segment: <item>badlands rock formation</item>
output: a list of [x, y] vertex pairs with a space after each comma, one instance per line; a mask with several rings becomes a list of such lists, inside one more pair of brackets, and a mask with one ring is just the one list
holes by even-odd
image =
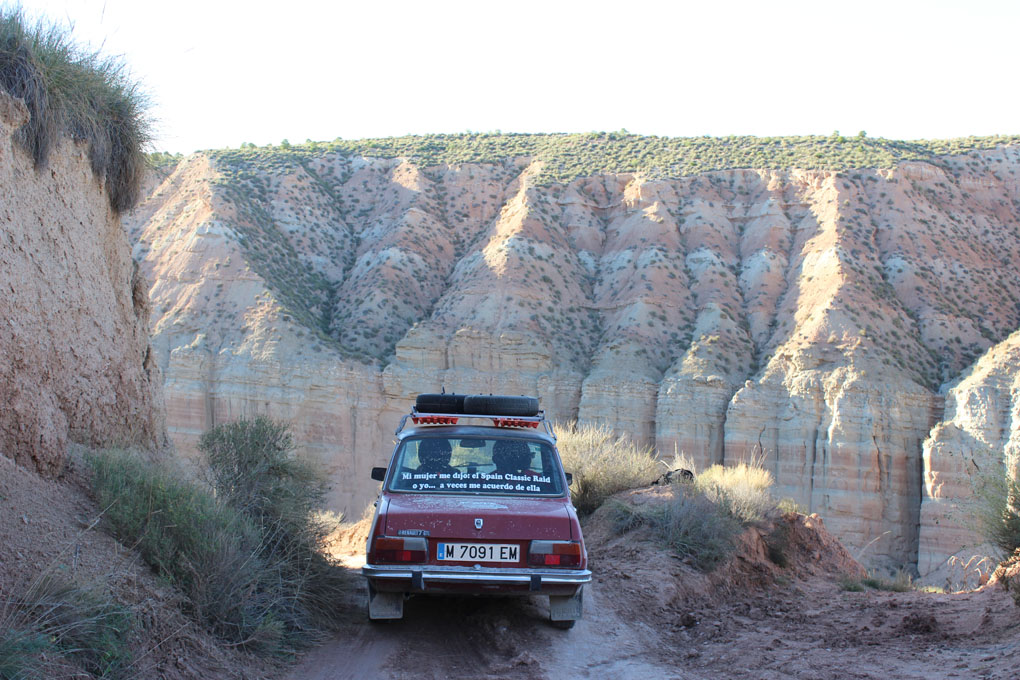
[[44, 474], [56, 474], [62, 467], [69, 439], [93, 446], [133, 444], [157, 445], [166, 439], [160, 380], [155, 361], [149, 350], [148, 285], [142, 280], [120, 221], [111, 208], [104, 188], [94, 176], [84, 147], [64, 141], [50, 153], [48, 165], [37, 170], [32, 158], [13, 142], [13, 134], [30, 115], [22, 102], [0, 94], [0, 284], [0, 453]]
[[[130, 219], [136, 256], [151, 281], [155, 355], [165, 375], [170, 430], [180, 449], [192, 452], [198, 433], [223, 419], [264, 412], [290, 421], [305, 453], [324, 462], [335, 477], [334, 506], [357, 515], [376, 492], [367, 469], [387, 461], [393, 425], [420, 391], [535, 393], [553, 417], [604, 421], [669, 455], [682, 449], [701, 467], [759, 456], [776, 475], [778, 491], [816, 513], [867, 563], [914, 566], [922, 544], [927, 567], [953, 554], [968, 523], [939, 516], [946, 493], [963, 493], [949, 484], [921, 499], [926, 480], [960, 467], [936, 445], [947, 429], [940, 388], [1020, 326], [1020, 147], [1012, 146], [844, 172], [794, 169], [724, 170], [671, 179], [637, 173], [600, 173], [552, 183], [535, 157], [509, 157], [489, 163], [424, 165], [410, 160], [317, 150], [198, 154], [183, 161]], [[998, 415], [1016, 411], [1017, 397], [1001, 381], [985, 390]]]
[[981, 497], [995, 488], [994, 479], [1002, 480], [1007, 473], [1016, 477], [1020, 463], [1020, 330], [993, 347], [948, 388], [944, 420], [933, 429], [923, 445], [923, 489], [918, 567], [921, 574], [935, 578], [960, 575], [961, 567], [953, 568], [946, 561], [953, 556], [963, 565], [972, 560], [972, 569], [977, 566], [972, 556], [994, 554], [991, 546], [985, 545], [982, 535], [974, 530], [974, 510], [980, 511]]

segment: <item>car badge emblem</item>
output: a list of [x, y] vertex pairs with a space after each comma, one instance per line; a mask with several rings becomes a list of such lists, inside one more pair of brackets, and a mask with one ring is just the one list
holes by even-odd
[[476, 518], [474, 521], [474, 525], [477, 530], [478, 530], [482, 529], [483, 525], [483, 519], [481, 518]]

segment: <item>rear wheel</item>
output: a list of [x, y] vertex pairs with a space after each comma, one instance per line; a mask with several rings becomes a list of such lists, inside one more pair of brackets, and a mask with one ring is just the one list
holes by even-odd
[[530, 417], [538, 414], [539, 406], [538, 399], [534, 397], [505, 395], [469, 395], [464, 400], [463, 407], [465, 413], [480, 415], [521, 417]]

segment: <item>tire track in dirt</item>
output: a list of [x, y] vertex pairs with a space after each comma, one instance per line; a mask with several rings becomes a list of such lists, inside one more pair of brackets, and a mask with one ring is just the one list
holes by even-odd
[[661, 635], [642, 622], [624, 622], [600, 597], [594, 583], [585, 588], [585, 617], [567, 632], [551, 627], [544, 597], [498, 598], [416, 597], [406, 602], [404, 620], [386, 623], [353, 622], [332, 639], [311, 652], [287, 675], [288, 680], [343, 680], [365, 678], [399, 680], [428, 677], [459, 678], [613, 678], [621, 680], [642, 680], [651, 677], [683, 680], [692, 677], [656, 660], [656, 647]]
[[624, 622], [612, 608], [602, 601], [598, 584], [594, 582], [585, 587], [585, 616], [569, 631], [562, 635], [551, 635], [549, 651], [542, 656], [540, 663], [542, 668], [550, 678], [613, 678], [617, 680], [644, 680], [648, 678], [681, 679], [694, 677], [683, 674], [674, 667], [657, 662], [654, 658], [661, 634], [645, 624], [635, 621]]
[[382, 667], [399, 647], [399, 641], [395, 636], [380, 635], [376, 629], [366, 624], [345, 630], [310, 653], [287, 677], [297, 680], [355, 680], [386, 677]]

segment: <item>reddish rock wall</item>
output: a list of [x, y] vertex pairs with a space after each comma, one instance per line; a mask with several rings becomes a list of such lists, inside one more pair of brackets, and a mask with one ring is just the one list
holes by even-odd
[[60, 471], [69, 439], [93, 446], [164, 443], [166, 437], [159, 370], [148, 346], [148, 286], [131, 258], [129, 243], [100, 183], [94, 178], [83, 147], [63, 140], [51, 153], [46, 167], [36, 169], [32, 159], [13, 142], [13, 133], [29, 116], [21, 102], [0, 93], [0, 406], [0, 453], [48, 475]]

